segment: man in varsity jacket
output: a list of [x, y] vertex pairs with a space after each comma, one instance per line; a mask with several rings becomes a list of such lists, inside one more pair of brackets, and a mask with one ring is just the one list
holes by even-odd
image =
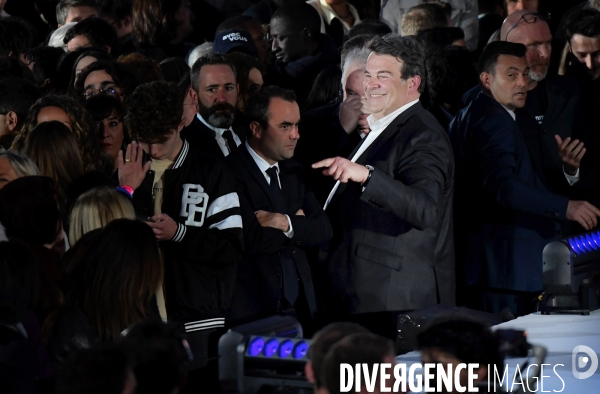
[[[134, 142], [119, 159], [119, 181], [122, 189], [133, 190], [133, 200], [137, 215], [151, 226], [161, 247], [165, 270], [163, 285], [167, 319], [182, 324], [195, 359], [194, 366], [202, 366], [206, 363], [209, 345], [216, 345], [216, 333], [225, 325], [224, 317], [231, 300], [237, 261], [241, 259], [243, 250], [242, 227], [238, 197], [235, 191], [235, 180], [229, 170], [218, 159], [196, 150], [179, 137], [185, 123], [180, 95], [175, 84], [158, 81], [139, 86], [127, 100], [128, 114], [124, 120]], [[159, 291], [157, 295], [159, 310], [164, 317], [165, 311], [161, 304], [162, 296]]]

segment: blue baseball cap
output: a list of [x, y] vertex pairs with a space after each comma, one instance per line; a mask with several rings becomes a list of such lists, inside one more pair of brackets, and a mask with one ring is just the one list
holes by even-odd
[[244, 30], [236, 29], [231, 29], [216, 34], [213, 46], [213, 52], [224, 55], [233, 52], [243, 52], [255, 57], [257, 56], [257, 49], [250, 33]]

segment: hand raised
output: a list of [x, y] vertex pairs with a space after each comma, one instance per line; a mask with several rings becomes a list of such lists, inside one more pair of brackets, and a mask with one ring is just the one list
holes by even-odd
[[353, 162], [347, 159], [340, 157], [335, 157], [322, 160], [316, 163], [312, 164], [312, 168], [326, 168], [322, 171], [324, 175], [333, 177], [334, 179], [344, 183], [351, 181], [359, 183], [364, 183], [367, 179], [370, 171], [364, 166]]
[[584, 143], [576, 139], [571, 141], [570, 137], [565, 138], [563, 141], [559, 135], [555, 135], [555, 139], [558, 145], [558, 154], [564, 164], [565, 172], [570, 175], [575, 175], [580, 165], [581, 160], [586, 151]]
[[119, 184], [129, 186], [135, 190], [141, 185], [148, 170], [150, 169], [151, 161], [149, 161], [142, 166], [143, 150], [137, 141], [132, 143], [127, 145], [124, 159], [122, 152], [119, 152], [118, 157], [118, 168]]

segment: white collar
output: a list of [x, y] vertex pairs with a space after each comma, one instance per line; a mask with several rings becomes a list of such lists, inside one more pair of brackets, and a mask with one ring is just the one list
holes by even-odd
[[[251, 156], [263, 174], [264, 175], [268, 169], [272, 167], [272, 166], [254, 151], [246, 140], [245, 145], [246, 147]], [[278, 162], [276, 162], [273, 166], [277, 167], [277, 171], [279, 174], [279, 169]]]
[[[317, 0], [321, 8], [327, 24], [331, 24], [331, 21], [336, 18], [339, 18], [342, 23], [345, 23], [335, 12], [329, 4], [324, 0]], [[348, 4], [348, 8], [354, 19], [356, 24], [360, 22], [360, 18], [355, 8], [350, 4]]]
[[206, 126], [217, 133], [222, 136], [225, 131], [228, 130], [232, 130], [231, 127], [227, 128], [218, 128], [210, 124], [205, 120], [203, 118], [198, 112], [197, 114], [197, 118]]
[[371, 114], [366, 118], [370, 126], [371, 130], [375, 129], [379, 130], [383, 130], [398, 116], [403, 112], [417, 103], [419, 100], [418, 98], [402, 106], [396, 110], [389, 114], [378, 120]]
[[501, 104], [503, 106], [513, 119], [514, 120], [516, 120], [516, 115], [514, 111], [505, 106]]

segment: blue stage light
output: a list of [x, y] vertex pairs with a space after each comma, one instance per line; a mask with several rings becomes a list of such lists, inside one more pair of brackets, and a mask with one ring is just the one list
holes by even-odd
[[294, 343], [290, 340], [285, 340], [287, 341], [282, 342], [279, 348], [279, 357], [281, 358], [285, 358], [289, 357], [292, 353], [294, 347]]
[[579, 251], [575, 242], [573, 239], [569, 238], [568, 241], [571, 248], [575, 253], [579, 254]]
[[279, 348], [279, 342], [275, 338], [268, 340], [264, 348], [264, 355], [269, 358], [273, 356], [277, 353], [277, 349]]
[[263, 338], [259, 337], [255, 337], [249, 342], [248, 349], [248, 354], [253, 357], [260, 355], [263, 350], [265, 343]]
[[592, 248], [593, 250], [597, 250], [598, 248], [590, 234], [586, 234], [585, 236], [589, 244]]
[[305, 357], [307, 353], [309, 346], [306, 342], [302, 341], [301, 341], [296, 344], [296, 345], [294, 349], [294, 358], [299, 359], [301, 359]]
[[599, 248], [600, 246], [600, 238], [598, 237], [598, 233], [592, 233], [591, 235], [594, 242]]
[[590, 245], [589, 245], [585, 236], [579, 236], [579, 239], [586, 250], [587, 251], [592, 251], [592, 249]]
[[585, 253], [586, 251], [585, 247], [582, 244], [578, 237], [575, 237], [573, 238], [578, 248], [578, 253], [581, 254]]

